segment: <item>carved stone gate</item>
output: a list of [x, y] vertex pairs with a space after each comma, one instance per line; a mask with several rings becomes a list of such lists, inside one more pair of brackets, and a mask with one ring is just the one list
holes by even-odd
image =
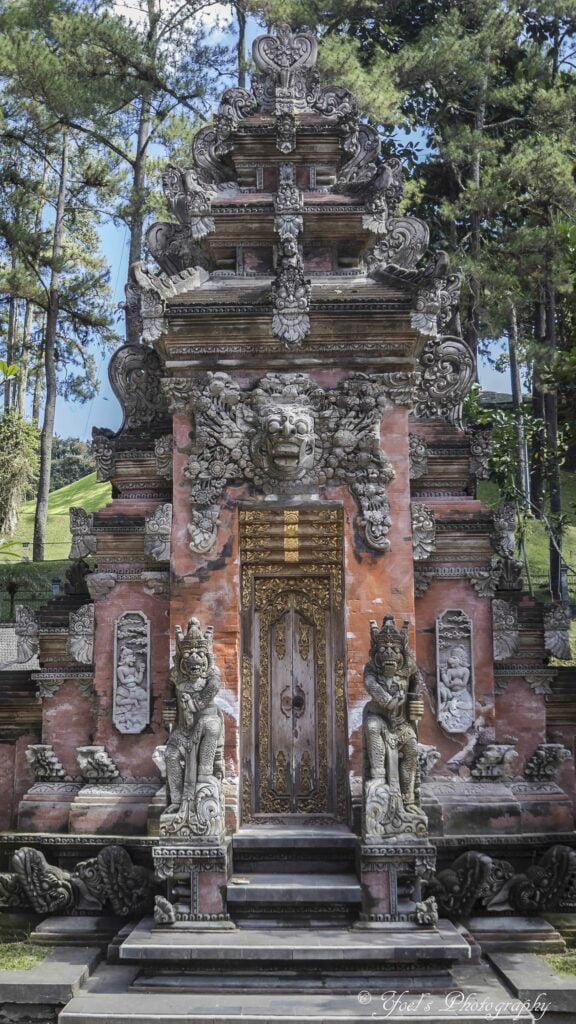
[[345, 821], [347, 817], [346, 715], [344, 688], [344, 656], [342, 552], [343, 519], [340, 507], [296, 507], [240, 510], [240, 546], [242, 581], [242, 632], [243, 654], [242, 703], [242, 821], [311, 823], [313, 819]]

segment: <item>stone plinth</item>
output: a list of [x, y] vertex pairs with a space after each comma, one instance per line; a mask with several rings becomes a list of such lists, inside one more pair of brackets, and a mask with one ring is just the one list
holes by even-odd
[[476, 782], [438, 777], [422, 784], [422, 805], [428, 818], [430, 835], [464, 835], [468, 836], [545, 833], [571, 831], [573, 827], [573, 812], [570, 797], [554, 782], [534, 782], [518, 779], [502, 782]]
[[133, 782], [85, 785], [76, 796], [70, 808], [69, 821], [69, 832], [77, 834], [106, 834], [139, 835], [145, 833], [149, 806], [158, 788], [158, 781]]
[[[425, 920], [427, 913], [421, 901], [421, 879], [427, 873], [435, 869], [436, 849], [427, 841], [399, 837], [398, 840], [359, 840], [357, 851], [358, 869], [362, 887], [362, 909], [359, 926], [376, 926], [397, 922], [419, 924], [431, 924], [437, 922], [437, 913], [434, 921]], [[422, 907], [422, 917], [417, 907]]]
[[80, 782], [56, 782], [50, 781], [35, 783], [20, 801], [18, 812], [18, 829], [22, 831], [38, 831], [67, 832], [71, 806], [83, 786]]
[[153, 848], [153, 858], [156, 877], [166, 882], [166, 898], [157, 898], [155, 914], [156, 928], [190, 927], [214, 929], [234, 928], [227, 912], [226, 897], [226, 885], [231, 873], [231, 841], [217, 837], [193, 837], [187, 842], [167, 841]]

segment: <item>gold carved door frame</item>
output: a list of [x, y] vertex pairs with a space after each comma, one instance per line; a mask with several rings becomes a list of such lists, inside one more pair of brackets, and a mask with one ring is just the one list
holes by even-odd
[[[340, 507], [305, 506], [286, 508], [274, 506], [264, 509], [240, 509], [240, 541], [242, 612], [242, 653], [241, 732], [242, 821], [255, 823], [347, 821], [349, 812], [344, 654], [343, 577], [343, 515]], [[307, 655], [312, 636], [313, 648], [310, 669], [313, 675], [308, 700], [314, 699], [315, 748], [300, 757], [296, 793], [294, 777], [290, 778], [290, 751], [273, 750], [271, 721], [274, 686], [270, 668], [279, 650], [285, 654], [285, 634], [278, 627], [290, 609], [311, 627], [304, 641]], [[309, 796], [301, 791], [309, 780]], [[302, 654], [302, 638], [298, 636], [298, 648]], [[277, 711], [278, 693], [274, 698]]]

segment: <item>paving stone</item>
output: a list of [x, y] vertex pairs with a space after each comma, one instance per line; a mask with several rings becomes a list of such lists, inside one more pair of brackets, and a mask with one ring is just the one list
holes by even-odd
[[561, 974], [557, 971], [541, 957], [534, 954], [519, 954], [491, 953], [488, 959], [494, 964], [503, 979], [517, 996], [533, 1006], [536, 1001], [547, 1006], [549, 1011], [558, 1012], [572, 1012], [576, 1014], [576, 975]]
[[96, 966], [101, 956], [100, 949], [93, 947], [74, 948], [64, 947], [56, 947], [50, 951], [42, 962], [27, 970], [0, 970], [0, 1006], [7, 1004], [64, 1004], [78, 992]]

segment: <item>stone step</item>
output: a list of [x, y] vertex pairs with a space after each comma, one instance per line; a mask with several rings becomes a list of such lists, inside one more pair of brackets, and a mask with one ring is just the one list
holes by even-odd
[[250, 828], [244, 828], [234, 835], [232, 845], [234, 870], [236, 874], [272, 873], [276, 872], [338, 874], [354, 872], [357, 837], [344, 826], [332, 826], [325, 829], [298, 828], [290, 829], [257, 826]]
[[152, 918], [146, 918], [134, 927], [118, 948], [118, 957], [121, 962], [166, 964], [179, 962], [197, 970], [206, 970], [206, 965], [225, 965], [227, 972], [233, 964], [245, 966], [255, 962], [293, 968], [302, 963], [308, 965], [313, 961], [332, 970], [341, 963], [348, 970], [360, 968], [364, 970], [400, 963], [448, 963], [470, 960], [470, 945], [450, 922], [441, 919], [437, 928], [419, 928], [415, 926], [392, 924], [367, 929], [331, 928], [316, 929], [300, 927], [278, 929], [267, 927], [249, 929], [241, 928], [224, 931], [211, 931], [206, 925], [202, 930], [184, 924], [156, 929]]
[[239, 905], [270, 904], [293, 907], [300, 903], [313, 904], [357, 904], [361, 902], [362, 894], [361, 886], [356, 875], [350, 874], [330, 874], [255, 873], [245, 876], [247, 884], [236, 884], [234, 879], [242, 876], [234, 875], [226, 887], [228, 904], [232, 910]]
[[[488, 1019], [497, 1019], [498, 1024], [533, 1024], [535, 1018], [530, 1011], [521, 1007], [486, 964], [476, 964], [455, 969], [451, 984], [444, 993], [430, 992], [423, 978], [421, 990], [407, 992], [398, 986], [393, 994], [383, 984], [348, 993], [276, 992], [272, 980], [265, 994], [255, 992], [235, 993], [225, 991], [195, 992], [192, 1000], [188, 992], [145, 992], [130, 990], [125, 969], [103, 966], [88, 983], [86, 991], [72, 999], [60, 1013], [59, 1024], [193, 1024], [350, 1024], [357, 1021], [386, 1021], [392, 1024], [420, 1024], [433, 1020], [436, 1024], [477, 1024]], [[486, 1017], [491, 1010], [494, 1018]]]

